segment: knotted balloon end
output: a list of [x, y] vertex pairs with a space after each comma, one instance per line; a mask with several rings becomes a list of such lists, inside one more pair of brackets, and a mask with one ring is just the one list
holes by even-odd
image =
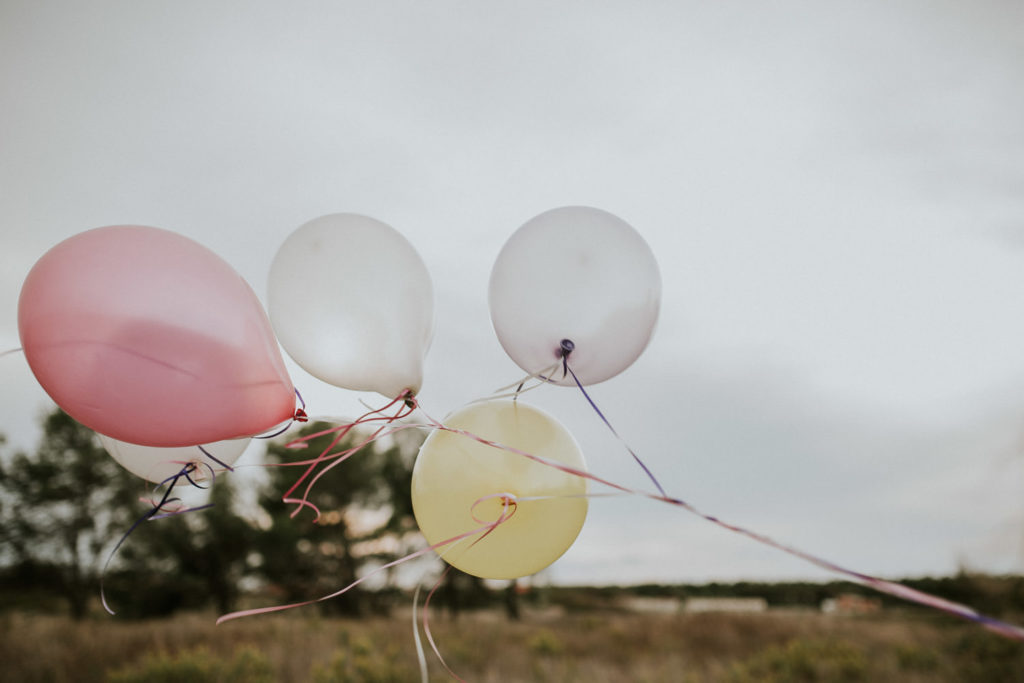
[[569, 356], [575, 350], [575, 345], [573, 341], [567, 338], [561, 340], [559, 344], [558, 357], [562, 360], [563, 370], [563, 379], [569, 374], [568, 361]]
[[417, 391], [411, 388], [406, 388], [399, 394], [398, 398], [403, 400], [405, 407], [410, 410], [414, 410], [418, 408], [418, 404], [415, 397]]

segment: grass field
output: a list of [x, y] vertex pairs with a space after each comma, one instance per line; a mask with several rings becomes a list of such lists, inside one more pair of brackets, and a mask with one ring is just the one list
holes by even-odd
[[[620, 613], [526, 614], [520, 622], [509, 622], [495, 612], [467, 613], [455, 621], [435, 616], [430, 625], [439, 648], [453, 670], [466, 681], [505, 683], [518, 681], [657, 682], [848, 681], [893, 682], [974, 681], [991, 683], [1024, 681], [1024, 646], [948, 618], [891, 611], [868, 617], [832, 617], [810, 612], [771, 612], [760, 614], [697, 614], [645, 615]], [[213, 614], [190, 614], [167, 620], [141, 622], [102, 617], [77, 623], [58, 617], [10, 613], [0, 615], [0, 681], [51, 683], [101, 681], [121, 683], [186, 681], [316, 683], [418, 681], [419, 673], [410, 620], [402, 618], [351, 620], [317, 618], [312, 612], [256, 617], [215, 626]], [[453, 680], [427, 648], [431, 681]]]

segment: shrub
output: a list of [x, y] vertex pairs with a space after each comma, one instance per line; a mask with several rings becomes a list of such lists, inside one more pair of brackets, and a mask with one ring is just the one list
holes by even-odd
[[535, 654], [543, 656], [556, 656], [562, 654], [565, 649], [564, 643], [551, 631], [547, 629], [540, 629], [529, 639], [528, 646], [530, 651]]
[[897, 645], [895, 652], [899, 669], [906, 671], [929, 672], [933, 672], [938, 670], [940, 666], [940, 657], [936, 651], [913, 645], [902, 645]]
[[399, 661], [399, 652], [393, 646], [384, 651], [376, 650], [371, 641], [365, 638], [356, 638], [350, 648], [336, 651], [329, 665], [325, 667], [315, 667], [313, 677], [314, 683], [403, 683], [416, 678], [413, 672]]
[[968, 681], [985, 681], [985, 683], [1015, 683], [1024, 680], [1024, 645], [980, 630], [974, 630], [964, 634], [953, 647], [961, 680]]
[[269, 663], [262, 654], [252, 648], [244, 648], [237, 651], [231, 659], [219, 659], [204, 648], [188, 652], [180, 653], [176, 656], [160, 653], [147, 656], [140, 663], [111, 672], [108, 676], [108, 683], [179, 683], [184, 680], [193, 683], [273, 683], [274, 676]]
[[804, 683], [842, 681], [858, 681], [867, 679], [868, 662], [862, 651], [842, 641], [815, 641], [796, 639], [783, 646], [772, 646], [735, 665], [728, 680], [732, 683]]

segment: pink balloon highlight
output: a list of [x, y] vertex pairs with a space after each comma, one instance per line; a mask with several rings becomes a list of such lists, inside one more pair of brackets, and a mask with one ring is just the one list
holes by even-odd
[[162, 447], [187, 446], [258, 434], [292, 418], [295, 408], [295, 393], [264, 309], [249, 285], [219, 256], [196, 242], [172, 232], [145, 226], [109, 226], [83, 232], [58, 244], [40, 258], [26, 278], [19, 298], [18, 319], [21, 342], [32, 372], [53, 400], [76, 420], [105, 435], [134, 444]]

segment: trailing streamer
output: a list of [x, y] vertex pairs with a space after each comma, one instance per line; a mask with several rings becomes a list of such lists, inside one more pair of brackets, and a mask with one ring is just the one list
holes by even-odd
[[[105, 576], [111, 562], [117, 552], [127, 539], [143, 522], [155, 520], [190, 512], [211, 508], [213, 504], [178, 509], [168, 512], [163, 512], [170, 503], [181, 502], [181, 499], [170, 497], [175, 487], [183, 478], [196, 488], [205, 488], [192, 479], [192, 475], [198, 468], [195, 462], [184, 463], [181, 470], [176, 474], [169, 477], [156, 486], [155, 491], [167, 484], [167, 488], [159, 502], [154, 503], [150, 501], [152, 508], [136, 520], [117, 542], [106, 559], [100, 575], [100, 594], [102, 606], [111, 616], [116, 614], [107, 602], [105, 592]], [[216, 476], [215, 470], [205, 463], [200, 463], [209, 469], [211, 476], [211, 483]]]
[[[441, 430], [465, 436], [488, 446], [510, 452], [571, 475], [584, 478], [621, 494], [643, 497], [682, 509], [720, 527], [786, 553], [831, 572], [842, 575], [866, 587], [973, 622], [1003, 637], [1024, 642], [1024, 628], [984, 615], [969, 607], [890, 581], [852, 570], [793, 547], [778, 542], [767, 536], [727, 522], [703, 512], [681, 498], [669, 496], [651, 471], [622, 438], [583, 387], [567, 361], [573, 347], [563, 344], [563, 354], [558, 364], [542, 372], [529, 376], [519, 384], [520, 388], [531, 379], [539, 379], [543, 383], [550, 382], [550, 374], [560, 365], [565, 373], [571, 376], [596, 413], [642, 468], [658, 490], [654, 493], [624, 486], [577, 468], [570, 467], [462, 430], [446, 426], [423, 412], [426, 423], [393, 425], [395, 421], [421, 408], [413, 396], [401, 396], [383, 408], [371, 412], [354, 422], [296, 440], [291, 445], [330, 433], [339, 433], [339, 437], [317, 458], [299, 463], [311, 466], [292, 491], [323, 462], [334, 459], [330, 466], [335, 466], [358, 450], [376, 439], [407, 429], [424, 429]], [[514, 512], [516, 502], [523, 502], [531, 498], [516, 498], [508, 494], [495, 494], [478, 499], [473, 508], [488, 498], [501, 497], [504, 502], [503, 512], [497, 520], [426, 547], [386, 564], [334, 593], [302, 602], [235, 612], [222, 616], [217, 620], [218, 624], [238, 618], [286, 610], [322, 602], [340, 596], [377, 573], [479, 534], [474, 544], [492, 532]], [[357, 425], [375, 421], [385, 422], [372, 435], [357, 446], [337, 454], [327, 453]], [[449, 667], [442, 657], [429, 629], [428, 609], [430, 598], [437, 589], [436, 584], [424, 603], [424, 632], [435, 654], [449, 673], [458, 680], [462, 680]], [[409, 412], [400, 411], [394, 416], [380, 416], [381, 412], [400, 402]], [[415, 635], [421, 663], [421, 673], [426, 676], [418, 630]], [[588, 497], [617, 494], [588, 493]]]

